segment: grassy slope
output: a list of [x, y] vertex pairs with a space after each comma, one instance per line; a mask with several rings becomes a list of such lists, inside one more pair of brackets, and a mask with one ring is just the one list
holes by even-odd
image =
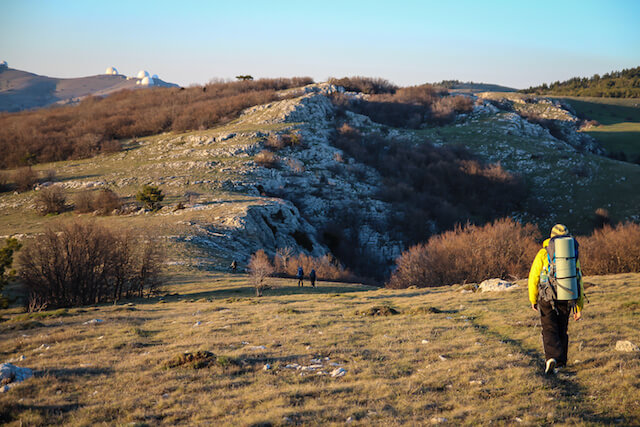
[[596, 139], [608, 150], [612, 152], [624, 152], [627, 156], [634, 158], [640, 155], [640, 99], [635, 99], [576, 97], [560, 97], [571, 105], [581, 117], [585, 117], [600, 122], [601, 126], [584, 131]]
[[[273, 279], [280, 288], [259, 299], [252, 298], [245, 276], [174, 276], [170, 291], [181, 294], [165, 297], [166, 304], [156, 299], [134, 301], [133, 305], [103, 306], [71, 310], [68, 316], [15, 320], [16, 310], [0, 312], [8, 321], [0, 323], [0, 360], [26, 356], [26, 360], [15, 363], [35, 369], [35, 377], [0, 396], [0, 420], [10, 425], [65, 424], [74, 425], [139, 423], [173, 425], [273, 423], [342, 424], [351, 416], [356, 425], [387, 425], [427, 423], [439, 416], [451, 425], [510, 424], [520, 420], [525, 426], [555, 423], [586, 425], [615, 423], [640, 424], [640, 359], [637, 354], [615, 352], [616, 340], [640, 341], [640, 274], [587, 278], [589, 301], [582, 321], [570, 323], [570, 367], [554, 378], [543, 377], [539, 321], [528, 305], [525, 287], [508, 293], [462, 294], [460, 288], [389, 290], [320, 282], [318, 289], [296, 288], [293, 281]], [[162, 369], [162, 363], [185, 351], [207, 350], [243, 363], [245, 368]], [[342, 379], [284, 368], [290, 362], [308, 366], [317, 357], [323, 358], [321, 371], [332, 371], [334, 362], [348, 371]], [[364, 317], [355, 312], [382, 303], [396, 307], [402, 314], [386, 317]], [[105, 320], [102, 324], [84, 325], [85, 321], [96, 318]], [[262, 369], [266, 362], [273, 367], [269, 372]]]
[[[550, 148], [547, 144], [548, 138], [524, 137], [510, 130], [509, 114], [499, 113], [491, 116], [483, 116], [460, 125], [455, 125], [418, 131], [419, 135], [424, 136], [433, 141], [449, 143], [462, 143], [487, 161], [500, 163], [507, 169], [522, 175], [531, 186], [534, 195], [544, 197], [545, 205], [539, 206], [532, 200], [525, 209], [539, 213], [535, 216], [525, 215], [521, 219], [535, 222], [547, 229], [557, 222], [572, 224], [575, 233], [584, 233], [591, 229], [594, 209], [601, 207], [608, 209], [614, 219], [637, 218], [640, 195], [636, 190], [640, 185], [640, 166], [590, 154], [578, 154], [569, 147]], [[546, 185], [552, 179], [555, 185]]]
[[[39, 171], [54, 169], [59, 182], [79, 185], [94, 182], [104, 182], [128, 202], [134, 202], [136, 194], [145, 183], [157, 183], [166, 195], [162, 205], [174, 206], [179, 202], [186, 203], [185, 194], [190, 191], [199, 194], [198, 203], [205, 205], [205, 210], [181, 211], [174, 214], [170, 211], [140, 216], [132, 215], [112, 217], [98, 217], [97, 221], [122, 227], [146, 227], [158, 235], [187, 235], [194, 232], [185, 222], [208, 224], [221, 223], [246, 209], [250, 205], [264, 203], [260, 198], [223, 190], [222, 183], [239, 179], [247, 168], [245, 164], [253, 159], [246, 155], [234, 155], [230, 152], [216, 155], [212, 153], [218, 150], [230, 150], [250, 143], [256, 139], [240, 135], [260, 131], [264, 132], [282, 130], [291, 124], [256, 125], [234, 122], [224, 126], [208, 130], [181, 134], [166, 134], [139, 139], [137, 143], [130, 143], [124, 152], [87, 159], [41, 164], [33, 168]], [[20, 194], [0, 193], [0, 236], [24, 233], [28, 234], [41, 232], [48, 225], [62, 218], [70, 218], [78, 216], [70, 211], [58, 216], [41, 217], [34, 209], [35, 190]], [[206, 144], [191, 141], [191, 137], [209, 138], [233, 133], [239, 135], [227, 140]], [[88, 190], [81, 188], [66, 189], [70, 205], [78, 193]], [[211, 257], [212, 253], [190, 254], [186, 258], [197, 256]], [[205, 162], [215, 162], [208, 166]]]

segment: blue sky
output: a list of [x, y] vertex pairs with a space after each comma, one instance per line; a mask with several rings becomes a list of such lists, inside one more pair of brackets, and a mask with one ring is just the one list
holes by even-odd
[[250, 74], [255, 77], [310, 76], [320, 82], [330, 76], [361, 75], [382, 77], [401, 85], [417, 84], [448, 79], [496, 83], [519, 88], [579, 76], [586, 76], [640, 65], [640, 1], [465, 1], [320, 1], [196, 1], [0, 0], [0, 60], [6, 60], [10, 67], [56, 77], [76, 77], [102, 73], [111, 64], [124, 74], [132, 75], [142, 68], [178, 84], [204, 83], [213, 78], [231, 78], [239, 74]]

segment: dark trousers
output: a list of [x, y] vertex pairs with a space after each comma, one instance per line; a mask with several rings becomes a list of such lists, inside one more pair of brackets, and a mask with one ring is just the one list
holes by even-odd
[[539, 300], [538, 305], [541, 317], [543, 343], [546, 360], [554, 358], [558, 366], [565, 366], [567, 362], [568, 340], [568, 336], [567, 332], [570, 313], [570, 309], [567, 301], [556, 301], [555, 304], [557, 311], [553, 309], [550, 302]]
[[299, 276], [297, 277], [298, 279], [298, 287], [302, 287], [303, 285], [303, 278]]

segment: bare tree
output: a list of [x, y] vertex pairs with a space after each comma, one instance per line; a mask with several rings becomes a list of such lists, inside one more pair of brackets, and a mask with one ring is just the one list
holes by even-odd
[[249, 264], [249, 271], [252, 282], [256, 290], [256, 296], [262, 296], [262, 292], [267, 286], [266, 281], [267, 277], [273, 274], [274, 270], [273, 266], [264, 250], [259, 250], [254, 254], [252, 255]]
[[277, 255], [276, 262], [278, 271], [287, 272], [288, 263], [290, 259], [293, 255], [293, 249], [290, 247], [285, 247], [283, 248], [278, 248], [276, 251], [276, 257]]
[[49, 228], [36, 240], [29, 242], [19, 254], [18, 262], [19, 274], [30, 296], [29, 309], [46, 304], [50, 306], [72, 306], [85, 305], [116, 300], [124, 296], [144, 296], [145, 292], [152, 293], [160, 282], [160, 269], [162, 262], [162, 252], [157, 243], [145, 236], [125, 231], [115, 231], [92, 222], [93, 221], [77, 221], [65, 222]]
[[66, 195], [64, 190], [58, 185], [47, 187], [38, 191], [36, 198], [36, 209], [43, 215], [62, 213], [66, 207]]

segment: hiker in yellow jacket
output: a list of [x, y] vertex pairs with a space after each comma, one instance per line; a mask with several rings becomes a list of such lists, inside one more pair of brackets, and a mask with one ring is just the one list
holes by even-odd
[[555, 373], [557, 369], [566, 366], [567, 361], [568, 339], [567, 329], [570, 315], [573, 311], [573, 317], [577, 322], [580, 318], [584, 302], [584, 290], [579, 260], [576, 260], [576, 270], [579, 290], [578, 297], [575, 301], [567, 301], [549, 300], [541, 297], [539, 287], [541, 274], [549, 274], [549, 260], [547, 254], [547, 249], [550, 240], [556, 237], [569, 236], [569, 230], [565, 225], [557, 224], [552, 228], [550, 238], [543, 241], [543, 248], [539, 250], [534, 260], [529, 274], [528, 283], [529, 300], [534, 311], [539, 311], [541, 319], [543, 342], [546, 362], [545, 367], [545, 374]]

